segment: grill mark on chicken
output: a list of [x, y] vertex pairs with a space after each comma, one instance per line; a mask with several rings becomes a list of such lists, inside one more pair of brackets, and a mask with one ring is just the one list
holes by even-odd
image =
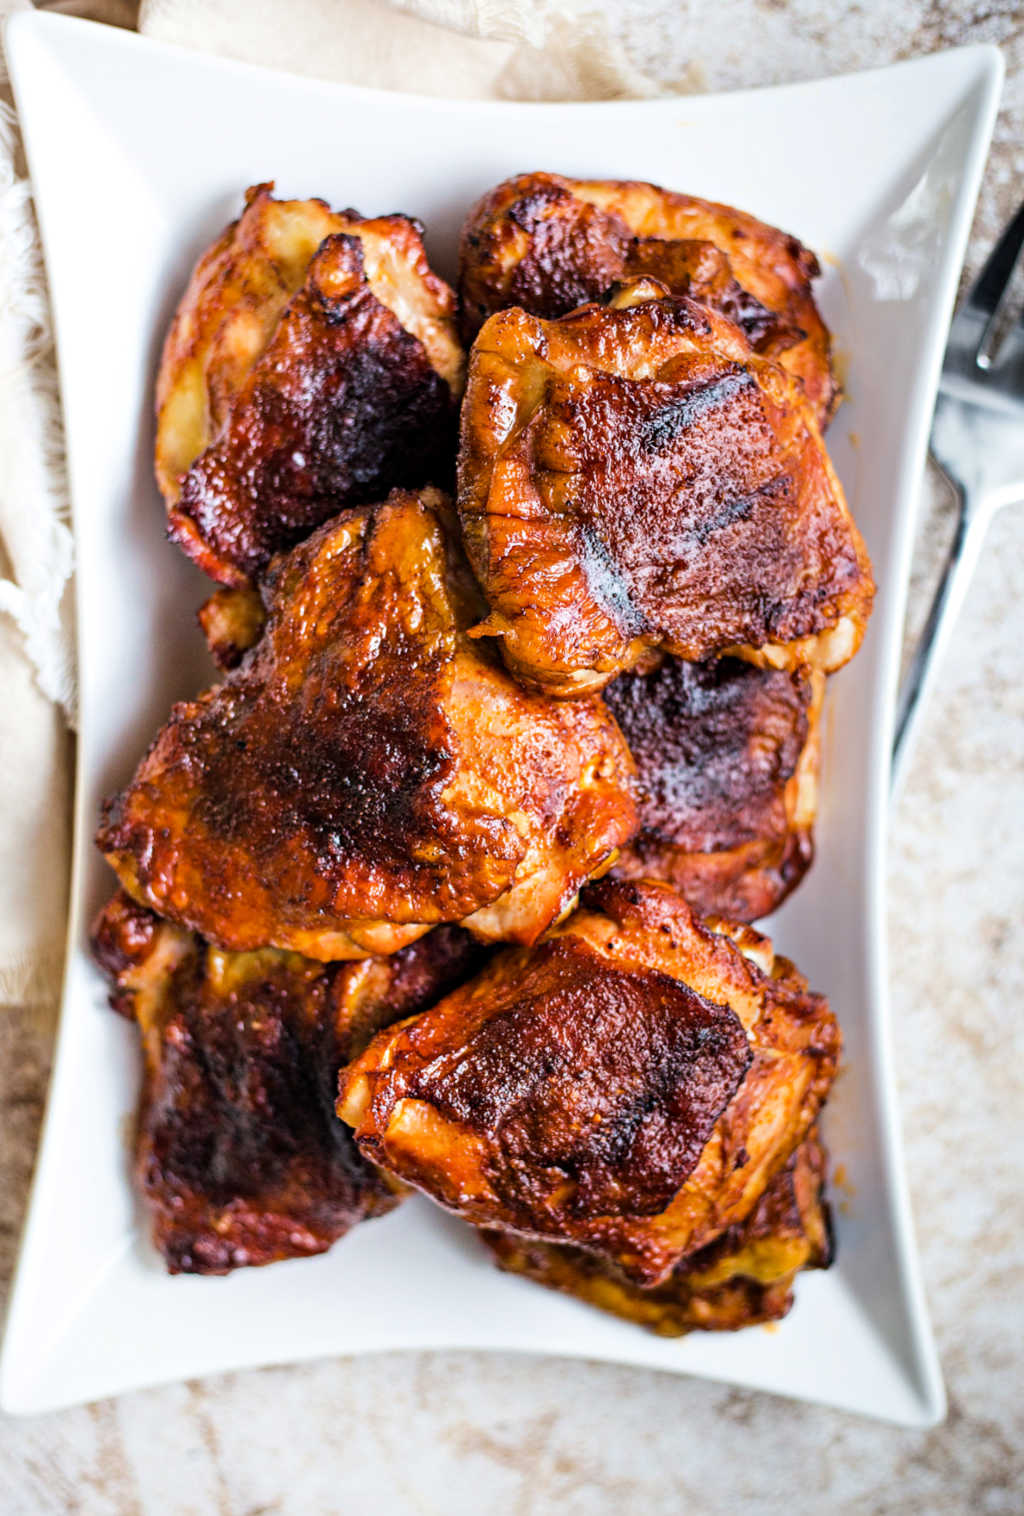
[[647, 619], [633, 601], [628, 582], [616, 562], [611, 551], [594, 526], [582, 520], [577, 526], [576, 539], [579, 547], [581, 564], [589, 589], [595, 600], [612, 619], [624, 636], [638, 635], [649, 628]]
[[744, 390], [756, 390], [756, 384], [751, 375], [741, 370], [725, 373], [692, 388], [687, 388], [684, 393], [667, 401], [643, 419], [637, 431], [637, 444], [650, 452], [662, 452], [675, 442], [681, 433], [716, 410], [725, 408]]
[[661, 649], [696, 662], [730, 651], [774, 666], [807, 664], [829, 673], [851, 657], [862, 635], [874, 593], [869, 560], [818, 432], [794, 380], [752, 353], [737, 330], [712, 310], [642, 280], [620, 288], [606, 307], [585, 306], [558, 320], [542, 321], [516, 308], [492, 316], [474, 345], [462, 414], [458, 504], [466, 545], [490, 610], [479, 631], [498, 637], [502, 655], [516, 676], [559, 696], [592, 692]]

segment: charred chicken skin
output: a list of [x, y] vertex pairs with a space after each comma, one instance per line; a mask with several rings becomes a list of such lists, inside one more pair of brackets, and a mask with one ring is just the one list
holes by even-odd
[[704, 1247], [750, 1215], [767, 1185], [809, 1133], [834, 1076], [841, 1039], [826, 1002], [749, 926], [700, 923], [680, 896], [657, 883], [605, 882], [590, 889], [586, 906], [535, 949], [503, 951], [474, 979], [419, 1017], [382, 1032], [342, 1075], [338, 1108], [367, 1158], [476, 1224], [583, 1247], [641, 1286], [662, 1284], [683, 1257]]
[[652, 672], [623, 674], [605, 688], [605, 700], [627, 740], [637, 766], [638, 835], [621, 853], [616, 865], [617, 876], [656, 878], [672, 884], [701, 916], [714, 915], [749, 922], [771, 913], [799, 883], [813, 859], [813, 827], [817, 808], [818, 728], [824, 681], [822, 674], [758, 668], [736, 658], [695, 665], [668, 657]]
[[132, 897], [224, 949], [287, 948], [324, 961], [393, 952], [440, 922], [463, 922], [482, 938], [532, 942], [570, 907], [581, 885], [608, 866], [635, 829], [631, 758], [620, 732], [600, 701], [553, 702], [523, 690], [510, 678], [488, 644], [467, 636], [480, 611], [472, 575], [442, 521], [447, 504], [437, 491], [395, 493], [382, 505], [344, 512], [274, 564], [260, 586], [267, 620], [263, 634], [223, 684], [175, 708], [125, 791], [107, 805], [98, 843]]
[[170, 535], [210, 576], [226, 584], [240, 584], [258, 575], [273, 553], [290, 547], [342, 507], [379, 498], [394, 486], [447, 481], [465, 358], [455, 333], [455, 295], [428, 267], [419, 224], [401, 215], [366, 220], [353, 211], [334, 213], [321, 200], [277, 201], [263, 184], [248, 192], [243, 214], [200, 259], [168, 333], [158, 374], [156, 473], [168, 507]]
[[491, 611], [478, 630], [499, 640], [508, 665], [520, 678], [559, 696], [594, 690], [663, 649], [693, 662], [732, 652], [764, 665], [832, 671], [852, 657], [862, 637], [874, 592], [869, 561], [811, 412], [796, 382], [777, 365], [752, 352], [740, 329], [717, 313], [650, 280], [623, 285], [607, 306], [589, 305], [551, 322], [512, 308], [489, 318], [473, 347], [462, 417], [458, 502], [467, 548]]
[[214, 1273], [322, 1252], [358, 1222], [389, 1210], [401, 1196], [398, 1188], [362, 1159], [347, 1128], [334, 1114], [338, 1068], [391, 1020], [413, 1014], [466, 978], [486, 953], [457, 927], [442, 928], [391, 958], [328, 966], [286, 952], [223, 953], [134, 903], [122, 891], [104, 908], [93, 929], [93, 954], [111, 982], [113, 1007], [139, 1024], [145, 1060], [136, 1134], [135, 1173], [152, 1222], [152, 1236], [170, 1272]]
[[840, 396], [832, 369], [830, 337], [813, 298], [812, 283], [820, 271], [816, 257], [796, 239], [736, 209], [639, 182], [574, 180], [547, 173], [531, 173], [504, 181], [481, 199], [464, 224], [460, 247], [460, 290], [463, 334], [468, 344], [491, 314], [514, 305], [548, 320], [564, 315], [584, 303], [602, 298], [617, 282], [638, 276], [654, 276], [674, 294], [687, 295], [714, 308], [741, 327], [756, 352], [773, 359], [799, 380], [823, 431], [836, 408]]
[[782, 1318], [792, 1309], [794, 1280], [801, 1270], [828, 1267], [832, 1258], [831, 1223], [824, 1189], [826, 1158], [813, 1131], [769, 1184], [746, 1221], [728, 1228], [714, 1243], [682, 1260], [663, 1284], [647, 1290], [639, 1288], [611, 1266], [582, 1249], [545, 1243], [510, 1233], [486, 1230], [480, 1233], [500, 1268], [526, 1277], [665, 1336], [677, 1336], [695, 1330], [734, 1330]]

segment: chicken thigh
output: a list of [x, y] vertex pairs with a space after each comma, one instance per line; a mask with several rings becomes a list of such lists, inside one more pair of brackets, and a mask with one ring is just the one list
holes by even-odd
[[820, 271], [816, 257], [795, 238], [733, 208], [635, 181], [583, 181], [540, 172], [517, 176], [498, 185], [478, 202], [464, 224], [460, 246], [460, 288], [463, 334], [468, 344], [490, 314], [514, 305], [550, 320], [604, 295], [618, 281], [644, 275], [659, 279], [674, 294], [688, 295], [711, 306], [740, 326], [756, 351], [775, 360], [800, 381], [823, 431], [838, 404], [839, 392], [832, 368], [830, 337], [813, 298], [812, 283]]
[[580, 1245], [644, 1287], [663, 1283], [679, 1262], [749, 1216], [768, 1184], [810, 1131], [834, 1077], [840, 1044], [838, 1027], [825, 1001], [750, 927], [699, 922], [679, 895], [654, 883], [605, 882], [590, 889], [585, 906], [537, 948], [498, 953], [479, 975], [419, 1017], [382, 1032], [342, 1075], [338, 1111], [353, 1128], [364, 1156], [472, 1222], [548, 1241]]
[[98, 843], [131, 896], [224, 949], [288, 948], [325, 961], [395, 951], [440, 922], [463, 922], [482, 938], [531, 942], [570, 908], [581, 885], [607, 867], [635, 829], [631, 757], [617, 726], [600, 701], [555, 702], [520, 689], [487, 644], [467, 635], [480, 612], [476, 588], [456, 542], [446, 528], [447, 503], [437, 491], [395, 493], [382, 505], [344, 512], [272, 566], [261, 587], [266, 619], [264, 633], [222, 684], [175, 708], [126, 789], [106, 806]]
[[214, 1273], [322, 1252], [358, 1222], [391, 1209], [402, 1190], [364, 1161], [333, 1110], [339, 1066], [366, 1045], [376, 1029], [433, 1003], [477, 967], [487, 952], [457, 927], [443, 927], [391, 958], [328, 966], [285, 952], [266, 950], [237, 954], [218, 952], [189, 931], [164, 921], [119, 891], [97, 919], [92, 936], [94, 956], [112, 984], [112, 1005], [139, 1024], [145, 1065], [135, 1138], [135, 1178], [150, 1215], [154, 1242], [171, 1272]]
[[605, 688], [605, 700], [627, 740], [637, 765], [638, 835], [622, 852], [615, 866], [618, 876], [657, 878], [673, 885], [699, 913], [752, 922], [774, 910], [799, 883], [813, 860], [813, 827], [817, 808], [818, 726], [825, 677], [818, 673], [758, 668], [741, 660], [725, 658], [709, 664], [692, 664], [668, 657], [652, 672], [623, 674]]
[[419, 224], [403, 215], [366, 220], [353, 211], [334, 213], [321, 201], [276, 201], [268, 184], [249, 190], [243, 214], [200, 259], [168, 333], [158, 374], [156, 472], [168, 509], [170, 535], [210, 576], [226, 584], [241, 584], [258, 575], [274, 552], [291, 546], [343, 506], [377, 499], [394, 486], [448, 482], [464, 359], [455, 331], [455, 295], [428, 267]]
[[462, 415], [458, 502], [467, 548], [491, 610], [479, 630], [498, 639], [508, 665], [518, 676], [560, 696], [593, 690], [662, 648], [694, 662], [732, 651], [763, 664], [791, 668], [804, 664], [829, 673], [847, 661], [859, 646], [874, 595], [870, 564], [814, 419], [795, 380], [752, 351], [738, 328], [708, 308], [644, 279], [622, 287], [607, 306], [589, 305], [549, 322], [512, 308], [490, 318], [474, 343]]

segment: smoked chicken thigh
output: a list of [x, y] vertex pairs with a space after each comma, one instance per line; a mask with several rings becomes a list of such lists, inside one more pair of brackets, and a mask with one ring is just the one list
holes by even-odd
[[813, 298], [812, 284], [819, 271], [817, 258], [795, 238], [734, 208], [633, 181], [583, 181], [541, 172], [517, 176], [498, 185], [480, 200], [464, 224], [460, 246], [460, 291], [463, 334], [468, 344], [490, 314], [514, 305], [549, 320], [605, 295], [616, 282], [638, 276], [653, 276], [674, 294], [693, 296], [738, 324], [756, 351], [775, 360], [800, 381], [823, 430], [837, 406], [839, 393], [832, 369], [830, 338]]
[[824, 1197], [825, 1153], [813, 1132], [769, 1183], [747, 1219], [727, 1229], [715, 1242], [682, 1260], [662, 1285], [642, 1290], [607, 1263], [580, 1248], [540, 1242], [512, 1233], [483, 1229], [480, 1234], [501, 1269], [516, 1273], [669, 1337], [695, 1330], [735, 1330], [784, 1317], [793, 1305], [793, 1283], [800, 1270], [829, 1267], [832, 1252], [829, 1207]]
[[323, 1251], [359, 1221], [391, 1209], [401, 1191], [361, 1158], [348, 1129], [334, 1114], [338, 1068], [389, 1021], [414, 1013], [451, 989], [477, 967], [487, 952], [459, 928], [444, 927], [390, 958], [327, 966], [277, 949], [235, 954], [216, 951], [191, 932], [166, 922], [119, 891], [93, 926], [93, 954], [113, 985], [113, 1007], [139, 1023], [145, 1065], [135, 1141], [135, 1176], [151, 1218], [153, 1239], [171, 1272], [218, 1273]]
[[419, 223], [400, 215], [366, 219], [351, 210], [333, 213], [322, 200], [274, 201], [269, 184], [249, 190], [243, 214], [200, 259], [170, 328], [157, 381], [156, 473], [168, 507], [170, 536], [214, 579], [237, 585], [257, 575], [274, 552], [290, 547], [343, 506], [380, 498], [393, 486], [444, 483], [448, 480], [465, 359], [455, 331], [455, 295], [428, 267]]
[[478, 976], [419, 1017], [384, 1031], [342, 1075], [338, 1108], [366, 1157], [476, 1224], [584, 1247], [644, 1287], [662, 1283], [680, 1261], [749, 1216], [768, 1183], [808, 1134], [834, 1077], [841, 1038], [826, 1002], [750, 927], [701, 924], [683, 900], [666, 887], [650, 883], [604, 882], [589, 890], [586, 905], [537, 948], [499, 952]]
[[570, 907], [581, 885], [608, 866], [635, 829], [631, 758], [621, 734], [601, 701], [555, 702], [523, 690], [508, 675], [490, 646], [466, 634], [479, 615], [477, 591], [459, 548], [444, 525], [448, 502], [429, 489], [418, 495], [395, 491], [385, 504], [346, 511], [271, 566], [260, 587], [267, 621], [261, 637], [222, 684], [175, 708], [127, 788], [106, 807], [97, 842], [132, 897], [226, 949], [288, 948], [325, 961], [395, 951], [442, 921], [462, 921], [481, 937], [530, 943]]
[[491, 611], [478, 630], [499, 640], [507, 664], [517, 676], [559, 696], [594, 690], [662, 648], [694, 662], [732, 651], [758, 663], [834, 671], [854, 654], [862, 637], [873, 595], [870, 564], [815, 422], [795, 380], [752, 351], [739, 329], [713, 310], [643, 279], [621, 287], [607, 306], [589, 305], [551, 322], [512, 308], [489, 318], [473, 346], [462, 416], [458, 503], [468, 552]]
[[771, 913], [801, 881], [813, 858], [813, 827], [817, 808], [818, 728], [825, 677], [818, 673], [758, 668], [741, 660], [725, 658], [709, 664], [693, 664], [667, 657], [652, 672], [623, 674], [604, 689], [605, 700], [627, 740], [637, 766], [638, 835], [621, 853], [615, 867], [617, 876], [652, 877], [673, 884], [700, 916], [715, 915], [749, 922]]

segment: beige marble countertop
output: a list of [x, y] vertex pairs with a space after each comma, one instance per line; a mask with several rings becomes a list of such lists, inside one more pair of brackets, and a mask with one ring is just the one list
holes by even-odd
[[[357, 1511], [472, 1516], [499, 1510], [511, 1516], [735, 1516], [801, 1516], [828, 1506], [847, 1515], [1006, 1516], [1024, 1511], [1024, 1203], [1019, 1175], [1024, 1157], [1024, 970], [1020, 944], [1024, 905], [1024, 688], [1017, 662], [1024, 643], [1024, 510], [1008, 508], [994, 524], [893, 818], [889, 902], [894, 1030], [910, 1178], [925, 1279], [950, 1399], [949, 1421], [931, 1432], [908, 1432], [713, 1384], [609, 1366], [497, 1355], [410, 1353], [249, 1372], [128, 1395], [115, 1401], [24, 1420], [0, 1418], [1, 1516], [329, 1516]], [[1018, 0], [909, 0], [831, 8], [816, 0], [742, 0], [726, 4], [608, 2], [605, 7], [628, 32], [633, 60], [670, 82], [695, 63], [710, 89], [838, 72], [970, 41], [995, 41], [1005, 49], [1008, 84], [970, 247], [973, 267], [1024, 193], [1024, 14]], [[0, 1292], [9, 1284], [42, 1112], [51, 1030], [23, 1012], [0, 1014]], [[951, 526], [950, 504], [932, 483], [918, 543], [909, 624], [917, 627]]]

